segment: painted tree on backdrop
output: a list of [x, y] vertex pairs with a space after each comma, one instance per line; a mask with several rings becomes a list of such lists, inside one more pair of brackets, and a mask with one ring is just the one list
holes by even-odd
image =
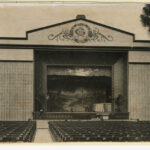
[[150, 4], [146, 4], [143, 8], [143, 12], [140, 17], [141, 17], [141, 21], [144, 27], [147, 27], [149, 32], [150, 32]]

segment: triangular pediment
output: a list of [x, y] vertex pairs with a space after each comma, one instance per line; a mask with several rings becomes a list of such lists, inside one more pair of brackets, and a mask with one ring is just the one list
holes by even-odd
[[128, 44], [133, 42], [133, 35], [130, 33], [120, 30], [104, 25], [100, 24], [84, 19], [77, 19], [75, 20], [56, 25], [38, 29], [34, 30], [28, 32], [28, 40], [31, 41], [38, 41], [38, 43], [54, 45], [94, 45], [98, 46], [101, 45], [110, 45], [124, 44]]
[[78, 18], [76, 19], [60, 23], [53, 25], [40, 28], [32, 30], [26, 32], [26, 38], [18, 38], [15, 40], [8, 39], [10, 44], [20, 44], [41, 45], [50, 45], [77, 46], [131, 46], [133, 42], [134, 36], [134, 34], [121, 30], [102, 24], [83, 18]]

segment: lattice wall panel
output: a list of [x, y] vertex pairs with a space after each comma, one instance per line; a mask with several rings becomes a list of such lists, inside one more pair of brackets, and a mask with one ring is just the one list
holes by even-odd
[[27, 120], [30, 118], [32, 118], [33, 106], [33, 63], [31, 62], [0, 62], [0, 120]]

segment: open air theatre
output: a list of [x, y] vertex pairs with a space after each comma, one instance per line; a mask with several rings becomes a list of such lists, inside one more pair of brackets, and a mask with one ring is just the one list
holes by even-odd
[[48, 126], [54, 141], [145, 141], [150, 141], [150, 74], [150, 41], [135, 40], [134, 34], [99, 23], [92, 20], [88, 20], [88, 16], [78, 15], [75, 19], [44, 27], [32, 30], [26, 32], [26, 37], [0, 37], [0, 127], [0, 141], [18, 141], [31, 142], [36, 132], [36, 120], [48, 120]]

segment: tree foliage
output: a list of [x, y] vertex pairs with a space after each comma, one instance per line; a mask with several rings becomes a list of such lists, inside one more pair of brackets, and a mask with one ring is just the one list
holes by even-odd
[[150, 32], [150, 4], [146, 4], [143, 9], [143, 13], [141, 15], [141, 20], [144, 27], [148, 27]]

